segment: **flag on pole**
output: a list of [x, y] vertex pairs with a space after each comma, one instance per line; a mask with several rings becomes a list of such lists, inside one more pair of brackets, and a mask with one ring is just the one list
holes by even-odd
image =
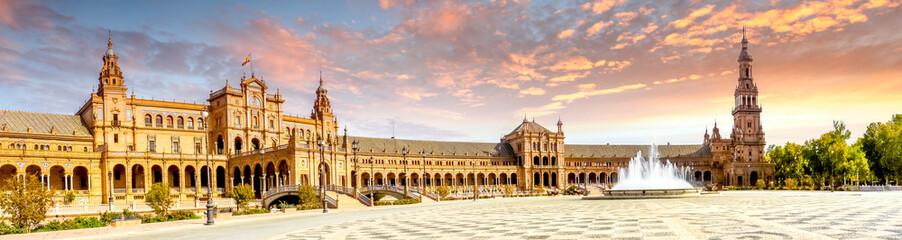
[[250, 62], [251, 55], [249, 54], [242, 64], [240, 65], [243, 66], [244, 66]]

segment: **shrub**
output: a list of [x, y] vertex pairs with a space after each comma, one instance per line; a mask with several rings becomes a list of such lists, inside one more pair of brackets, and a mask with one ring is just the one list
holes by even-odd
[[279, 209], [294, 208], [295, 208], [295, 205], [292, 205], [287, 203], [283, 201], [280, 201], [278, 204]]
[[101, 219], [94, 217], [77, 217], [75, 218], [62, 221], [54, 220], [36, 228], [34, 232], [42, 232], [64, 230], [105, 227], [109, 224]]
[[269, 210], [267, 209], [258, 208], [256, 209], [246, 209], [243, 211], [241, 211], [233, 213], [233, 216], [246, 215], [258, 214], [269, 213]]
[[230, 194], [235, 201], [238, 207], [238, 211], [247, 208], [248, 203], [255, 198], [254, 193], [253, 187], [247, 184], [242, 184], [234, 187]]
[[170, 191], [168, 185], [165, 183], [157, 183], [153, 184], [150, 190], [146, 195], [145, 200], [150, 203], [156, 215], [162, 216], [167, 214], [169, 209], [173, 203], [173, 201], [170, 196]]
[[447, 198], [448, 195], [450, 195], [450, 188], [447, 186], [439, 186], [435, 188], [436, 193], [440, 196], [441, 199]]
[[510, 185], [505, 185], [503, 188], [503, 192], [506, 197], [509, 197], [513, 195], [514, 193], [514, 187]]
[[302, 185], [298, 190], [299, 204], [302, 205], [310, 204], [316, 202], [321, 202], [316, 189], [309, 185]]
[[789, 179], [784, 180], [785, 187], [791, 190], [796, 189], [797, 185], [798, 187], [798, 182], [794, 179], [791, 178]]
[[767, 187], [764, 180], [759, 179], [759, 180], [756, 181], [756, 188], [760, 190], [762, 190], [766, 188]]
[[0, 235], [17, 234], [25, 233], [28, 232], [28, 229], [24, 228], [17, 227], [13, 225], [9, 225], [3, 222], [0, 222]]
[[580, 188], [574, 185], [570, 185], [565, 191], [564, 194], [567, 195], [575, 195], [579, 194]]
[[415, 198], [404, 198], [404, 199], [389, 201], [378, 201], [374, 204], [378, 206], [391, 205], [400, 205], [413, 204], [420, 203], [420, 200]]
[[810, 175], [806, 175], [801, 181], [801, 185], [805, 187], [807, 188], [805, 189], [809, 189], [814, 186], [814, 181]]
[[25, 174], [24, 183], [16, 178], [9, 178], [0, 191], [0, 212], [4, 212], [10, 216], [6, 219], [16, 227], [28, 230], [32, 228], [37, 224], [43, 221], [52, 201], [52, 193], [48, 190], [44, 189], [42, 184], [35, 175]]
[[67, 191], [64, 197], [64, 203], [67, 204], [72, 204], [75, 200], [76, 198], [74, 192], [70, 191]]
[[535, 186], [533, 190], [533, 194], [539, 195], [543, 195], [547, 193], [546, 192], [545, 189], [541, 186]]

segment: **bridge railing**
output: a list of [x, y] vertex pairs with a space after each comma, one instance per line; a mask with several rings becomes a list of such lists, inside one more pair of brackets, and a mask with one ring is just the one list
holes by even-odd
[[357, 199], [362, 203], [367, 206], [373, 206], [372, 201], [368, 196], [361, 193], [360, 192], [356, 192]]
[[299, 190], [298, 185], [284, 185], [278, 187], [272, 188], [268, 190], [264, 193], [262, 198], [267, 198], [275, 194], [288, 191], [297, 191]]

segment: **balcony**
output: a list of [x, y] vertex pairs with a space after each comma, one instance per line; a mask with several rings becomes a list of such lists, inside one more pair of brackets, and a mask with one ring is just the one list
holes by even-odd
[[111, 125], [115, 127], [119, 127], [120, 125], [120, 121], [117, 120], [113, 120], [111, 123]]

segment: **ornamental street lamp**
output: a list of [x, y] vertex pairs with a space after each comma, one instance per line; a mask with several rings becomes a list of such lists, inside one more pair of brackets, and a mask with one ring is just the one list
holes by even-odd
[[421, 189], [422, 190], [420, 196], [420, 200], [422, 203], [422, 195], [425, 194], [426, 190], [426, 167], [425, 169], [426, 163], [426, 159], [425, 161], [426, 155], [425, 150], [423, 150], [422, 153], [423, 160], [422, 165], [422, 180], [420, 184], [421, 186], [420, 190]]
[[370, 180], [370, 193], [371, 191], [370, 198], [370, 206], [371, 208], [374, 204], [375, 199], [374, 198], [374, 188], [373, 190], [374, 184], [374, 160], [371, 156], [370, 161], [371, 165]]
[[321, 155], [320, 157], [321, 161], [319, 165], [320, 184], [322, 204], [323, 204], [323, 213], [327, 213], [328, 212], [326, 202], [325, 179], [324, 172], [325, 168], [324, 153], [325, 142], [320, 138], [318, 145]]
[[354, 169], [353, 180], [355, 183], [354, 188], [355, 195], [355, 199], [357, 198], [356, 195], [357, 190], [360, 183], [357, 176], [359, 175], [358, 162], [357, 164], [358, 159], [357, 158], [358, 144], [358, 140], [355, 139], [352, 143], [352, 147], [354, 158]]
[[408, 151], [407, 147], [403, 147], [402, 150], [403, 161], [404, 167], [404, 177], [403, 181], [404, 187], [404, 198], [408, 198], [408, 191], [409, 179], [408, 175], [407, 166], [406, 156], [409, 150]]
[[108, 174], [109, 190], [110, 188], [108, 202], [110, 204], [111, 208], [114, 202], [114, 198], [113, 193], [114, 193], [113, 186], [114, 186], [112, 181], [113, 177], [113, 173], [112, 171], [108, 171]]
[[[212, 188], [212, 165], [210, 160], [210, 156], [209, 149], [204, 146], [207, 150], [205, 153], [206, 162], [207, 162], [208, 197], [206, 207], [206, 211], [207, 221], [204, 225], [214, 225], [215, 223], [213, 215], [214, 213], [213, 195]], [[203, 126], [205, 133], [204, 138], [205, 144], [208, 136], [208, 130], [207, 123], [209, 122], [207, 118], [209, 114], [205, 107], [201, 114], [204, 117]]]
[[471, 163], [473, 166], [473, 176], [474, 174], [473, 181], [473, 201], [477, 201], [476, 200], [478, 196], [478, 192], [476, 178], [476, 163], [475, 161], [471, 161]]
[[587, 184], [588, 180], [587, 169], [588, 164], [584, 162], [583, 165], [583, 174], [584, 180], [583, 178], [584, 190], [584, 195], [588, 195], [588, 188]]

